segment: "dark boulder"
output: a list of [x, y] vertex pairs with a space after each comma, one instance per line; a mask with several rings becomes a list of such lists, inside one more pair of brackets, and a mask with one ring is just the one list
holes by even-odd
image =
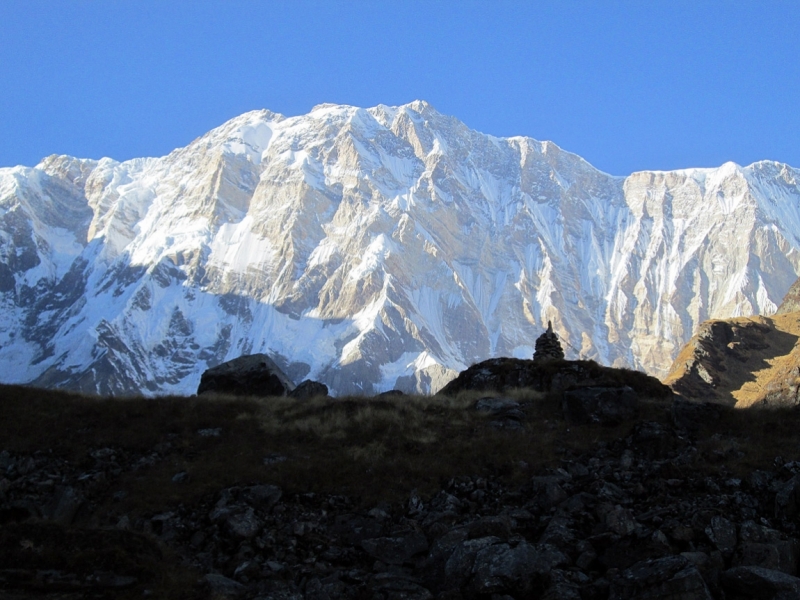
[[478, 400], [474, 407], [478, 411], [490, 415], [494, 418], [490, 423], [492, 427], [507, 430], [521, 430], [524, 428], [520, 421], [526, 416], [520, 404], [512, 399], [501, 397], [486, 397]]
[[376, 398], [382, 398], [384, 399], [401, 397], [407, 395], [401, 390], [392, 389], [392, 390], [385, 391], [376, 395]]
[[669, 556], [661, 559], [642, 561], [623, 571], [620, 577], [612, 583], [608, 600], [620, 600], [634, 598], [662, 599], [679, 598], [687, 600], [712, 600], [712, 596], [699, 571], [682, 556]]
[[784, 600], [800, 598], [800, 579], [776, 570], [753, 566], [738, 566], [723, 572], [721, 579], [722, 585], [727, 594], [726, 598], [739, 599]]
[[197, 391], [198, 395], [205, 393], [227, 394], [242, 396], [284, 396], [295, 388], [293, 384], [271, 358], [264, 354], [255, 354], [243, 356], [221, 364], [207, 370], [202, 374], [200, 383]]
[[317, 397], [323, 397], [328, 396], [329, 391], [327, 386], [325, 384], [311, 380], [304, 380], [293, 390], [289, 394], [290, 397], [297, 399], [307, 399]]
[[428, 543], [423, 533], [413, 531], [405, 534], [392, 537], [386, 537], [367, 539], [360, 543], [362, 548], [371, 556], [387, 564], [400, 565], [410, 561], [412, 557], [428, 551]]

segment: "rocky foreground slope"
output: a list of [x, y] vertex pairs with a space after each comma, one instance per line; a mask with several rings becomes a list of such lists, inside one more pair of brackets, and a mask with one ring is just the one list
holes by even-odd
[[241, 115], [166, 156], [122, 162], [50, 156], [36, 166], [0, 169], [0, 372], [5, 383], [26, 382], [102, 394], [192, 393], [205, 369], [237, 356], [262, 352], [271, 355], [296, 382], [309, 378], [326, 384], [336, 394], [378, 392], [394, 388], [423, 392], [435, 391], [466, 366], [494, 356], [531, 357], [534, 339], [551, 319], [568, 356], [664, 375], [676, 354], [703, 320], [770, 313], [800, 272], [800, 194], [797, 169], [771, 162], [612, 177], [549, 142], [520, 137], [502, 139], [479, 133], [421, 101], [398, 107], [317, 106], [307, 115], [289, 118], [263, 110]]
[[222, 399], [94, 400], [2, 387], [0, 423], [0, 589], [11, 598], [143, 597], [313, 599], [582, 599], [783, 600], [800, 597], [800, 467], [797, 438], [800, 415], [795, 411], [734, 411], [723, 406], [638, 398], [636, 416], [604, 426], [565, 421], [560, 396], [511, 390], [508, 396], [294, 401], [286, 399], [244, 400]]

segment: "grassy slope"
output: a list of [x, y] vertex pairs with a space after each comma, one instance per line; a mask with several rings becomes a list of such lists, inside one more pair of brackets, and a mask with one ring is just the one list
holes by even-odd
[[[437, 489], [443, 481], [460, 474], [498, 476], [520, 481], [539, 468], [558, 465], [564, 452], [587, 452], [596, 442], [625, 438], [635, 424], [627, 422], [614, 427], [583, 426], [570, 428], [561, 417], [559, 397], [523, 390], [507, 394], [523, 403], [526, 415], [524, 432], [511, 432], [491, 427], [491, 417], [470, 408], [478, 397], [492, 394], [462, 393], [455, 397], [404, 397], [385, 399], [354, 398], [300, 401], [284, 398], [218, 398], [102, 399], [15, 386], [0, 386], [0, 448], [15, 452], [48, 451], [77, 465], [91, 466], [90, 451], [108, 446], [141, 456], [157, 450], [164, 456], [150, 468], [124, 473], [107, 492], [126, 491], [128, 495], [115, 509], [135, 512], [161, 510], [172, 503], [191, 502], [227, 486], [251, 482], [278, 484], [288, 493], [312, 491], [347, 494], [367, 502], [403, 500], [413, 488], [425, 493]], [[751, 449], [740, 462], [743, 469], [757, 468], [795, 443], [800, 412], [789, 410], [724, 410], [720, 422], [708, 423], [699, 435], [709, 437], [721, 432]], [[668, 401], [645, 401], [640, 420], [670, 421]], [[171, 485], [172, 476], [181, 471], [189, 473], [189, 482], [180, 486]], [[222, 428], [220, 437], [203, 437], [196, 432], [206, 428]], [[275, 454], [288, 459], [265, 466], [264, 458]]]

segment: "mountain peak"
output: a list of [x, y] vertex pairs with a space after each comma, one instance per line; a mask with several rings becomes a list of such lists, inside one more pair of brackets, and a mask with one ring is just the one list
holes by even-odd
[[307, 115], [287, 117], [263, 109], [242, 114], [165, 157], [117, 162], [50, 157], [33, 169], [0, 171], [0, 367], [10, 381], [77, 388], [95, 393], [167, 393], [192, 391], [204, 369], [244, 354], [267, 353], [291, 377], [322, 380], [335, 393], [370, 393], [394, 388], [430, 393], [468, 365], [494, 356], [530, 357], [543, 324], [551, 319], [568, 356], [664, 374], [683, 344], [705, 319], [772, 312], [800, 271], [800, 190], [791, 169], [724, 167], [702, 171], [641, 172], [627, 178], [608, 176], [553, 143], [484, 135], [419, 100], [396, 107], [317, 106]]

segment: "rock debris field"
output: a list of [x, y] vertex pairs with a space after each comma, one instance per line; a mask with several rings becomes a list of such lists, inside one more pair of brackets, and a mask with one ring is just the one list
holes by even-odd
[[[112, 445], [92, 448], [79, 464], [54, 456], [52, 452], [0, 452], [0, 587], [12, 598], [143, 597], [166, 593], [171, 597], [323, 599], [583, 599], [800, 599], [798, 524], [800, 509], [800, 463], [775, 456], [767, 468], [753, 470], [743, 476], [727, 471], [726, 461], [742, 454], [741, 445], [723, 432], [701, 437], [697, 429], [720, 419], [721, 407], [673, 400], [665, 420], [635, 419], [622, 438], [596, 442], [584, 453], [561, 448], [557, 462], [516, 482], [502, 476], [458, 474], [423, 494], [413, 490], [399, 501], [367, 503], [344, 494], [287, 491], [278, 485], [256, 482], [224, 487], [190, 502], [176, 502], [157, 511], [124, 513], [125, 491], [111, 492], [119, 479], [157, 468], [178, 450], [167, 440], [147, 452], [136, 452]], [[524, 436], [529, 404], [506, 397], [478, 399], [474, 410], [484, 412], [499, 436]], [[73, 556], [100, 547], [123, 548], [100, 561], [52, 563], [57, 543], [69, 544]], [[160, 570], [161, 562], [186, 573], [183, 587], [173, 593]], [[196, 429], [197, 438], [217, 438], [226, 434], [225, 427]], [[192, 477], [177, 471], [168, 482], [179, 493]], [[264, 457], [265, 468], [291, 461], [276, 453]], [[602, 425], [587, 425], [589, 431], [602, 430]]]

